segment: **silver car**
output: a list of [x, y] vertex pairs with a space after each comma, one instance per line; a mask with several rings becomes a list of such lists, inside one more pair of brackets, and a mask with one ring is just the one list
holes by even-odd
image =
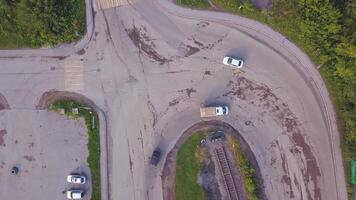
[[73, 175], [68, 175], [67, 178], [67, 182], [71, 183], [80, 184], [85, 184], [86, 181], [86, 177], [81, 175], [71, 174]]
[[84, 192], [81, 190], [68, 190], [67, 193], [67, 198], [70, 199], [82, 199], [84, 196]]

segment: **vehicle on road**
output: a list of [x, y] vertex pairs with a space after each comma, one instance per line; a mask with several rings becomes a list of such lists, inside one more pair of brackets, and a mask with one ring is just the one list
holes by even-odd
[[227, 106], [218, 106], [216, 107], [210, 107], [200, 108], [200, 116], [203, 117], [213, 117], [217, 116], [226, 115], [228, 114], [229, 110]]
[[67, 178], [67, 182], [71, 183], [80, 184], [85, 184], [86, 180], [86, 177], [82, 175], [72, 174], [70, 175], [68, 175]]
[[153, 152], [150, 160], [150, 164], [156, 166], [157, 166], [157, 165], [159, 162], [161, 155], [161, 149], [157, 147]]
[[244, 61], [240, 58], [233, 57], [229, 56], [225, 56], [223, 59], [223, 64], [236, 68], [240, 68], [239, 69], [243, 67]]
[[82, 199], [84, 196], [84, 192], [81, 190], [68, 190], [67, 193], [67, 198], [70, 199]]

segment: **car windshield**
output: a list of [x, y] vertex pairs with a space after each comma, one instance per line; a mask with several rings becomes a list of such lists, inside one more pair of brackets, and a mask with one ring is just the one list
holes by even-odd
[[231, 58], [229, 58], [228, 61], [229, 64], [231, 64], [233, 59]]

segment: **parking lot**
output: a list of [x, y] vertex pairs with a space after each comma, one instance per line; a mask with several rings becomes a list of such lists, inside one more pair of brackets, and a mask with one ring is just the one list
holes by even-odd
[[[0, 114], [0, 193], [1, 199], [20, 199], [33, 200], [46, 199], [57, 200], [66, 199], [66, 190], [71, 189], [82, 189], [86, 192], [84, 199], [90, 199], [91, 188], [90, 171], [86, 161], [88, 154], [87, 146], [88, 138], [87, 132], [83, 120], [77, 120], [69, 119], [65, 116], [53, 112], [33, 110], [2, 110]], [[67, 183], [66, 178], [69, 173], [83, 173], [87, 178], [87, 183], [84, 185], [75, 185]], [[19, 168], [18, 174], [12, 174], [11, 170], [15, 166]]]

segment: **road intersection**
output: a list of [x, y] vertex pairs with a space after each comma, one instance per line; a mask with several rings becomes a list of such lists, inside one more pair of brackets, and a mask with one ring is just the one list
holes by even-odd
[[[102, 177], [109, 182], [108, 195], [110, 199], [162, 199], [162, 188], [160, 175], [163, 162], [156, 168], [149, 166], [149, 157], [156, 146], [160, 146], [166, 154], [186, 129], [200, 121], [199, 112], [200, 105], [227, 104], [231, 109], [231, 114], [221, 119], [236, 128], [249, 144], [257, 159], [264, 182], [265, 191], [268, 199], [347, 199], [338, 134], [334, 110], [325, 86], [318, 72], [305, 54], [283, 36], [264, 25], [248, 19], [224, 13], [207, 11], [198, 11], [179, 7], [166, 0], [136, 0], [117, 7], [101, 9], [96, 2], [87, 1], [87, 16], [88, 32], [84, 38], [76, 44], [59, 46], [53, 49], [23, 50], [0, 50], [0, 92], [13, 110], [26, 109], [35, 109], [43, 93], [50, 91], [67, 91], [82, 94], [92, 101], [105, 113], [107, 127], [109, 176]], [[227, 54], [236, 54], [245, 59], [244, 70], [234, 70], [221, 64], [221, 60]]]

